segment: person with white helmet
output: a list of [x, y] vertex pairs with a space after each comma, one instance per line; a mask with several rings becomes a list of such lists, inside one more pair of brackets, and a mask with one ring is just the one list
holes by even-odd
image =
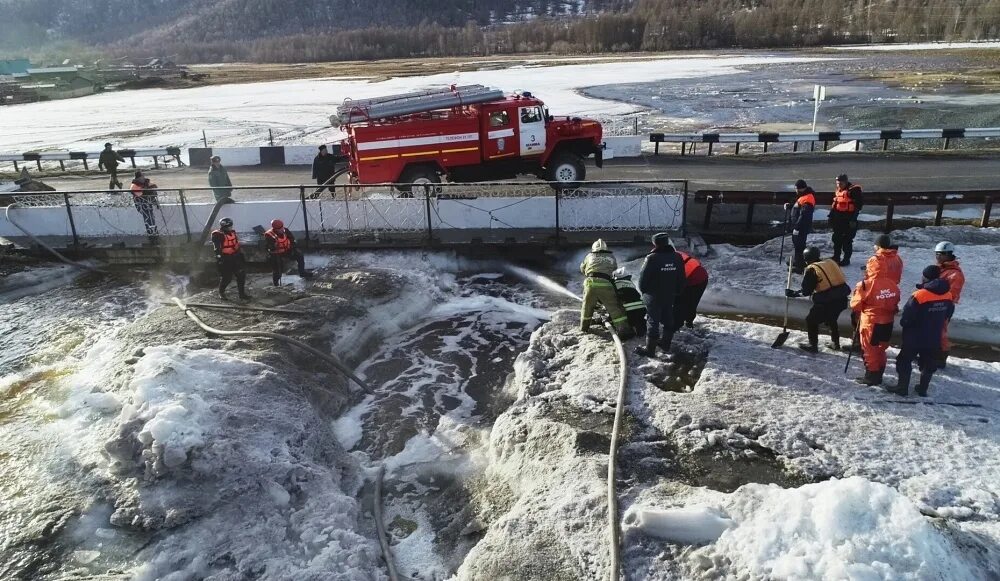
[[593, 312], [598, 304], [603, 305], [611, 319], [611, 323], [619, 336], [624, 339], [630, 338], [634, 335], [628, 325], [628, 319], [617, 298], [612, 276], [617, 267], [617, 263], [613, 254], [602, 239], [598, 239], [592, 245], [591, 249], [580, 266], [580, 272], [585, 276], [584, 285], [584, 292], [580, 328], [584, 332], [588, 331], [593, 319]]
[[637, 354], [649, 357], [655, 356], [657, 347], [669, 352], [675, 330], [673, 315], [674, 302], [685, 286], [686, 280], [683, 259], [678, 255], [668, 234], [660, 232], [652, 237], [654, 247], [644, 260], [640, 274], [639, 289], [647, 309], [647, 326], [646, 345], [635, 350]]
[[622, 308], [625, 312], [629, 322], [635, 335], [642, 337], [646, 335], [646, 308], [636, 287], [631, 279], [631, 275], [626, 272], [624, 268], [619, 268], [614, 272], [613, 281], [617, 297]]
[[[957, 306], [965, 283], [965, 278], [959, 262], [955, 256], [955, 247], [951, 242], [943, 241], [937, 244], [935, 248], [935, 259], [941, 270], [940, 277], [948, 282], [953, 304]], [[950, 342], [948, 338], [948, 321], [946, 321], [942, 335], [940, 358], [938, 364], [938, 368], [945, 368], [950, 349]]]
[[215, 252], [220, 277], [219, 292], [220, 298], [227, 300], [226, 289], [235, 276], [240, 299], [246, 300], [252, 298], [245, 291], [246, 276], [245, 261], [237, 234], [233, 228], [233, 222], [232, 218], [224, 217], [219, 222], [220, 228], [213, 231], [211, 236]]
[[271, 228], [264, 233], [266, 249], [272, 266], [272, 278], [274, 286], [279, 286], [284, 265], [284, 259], [293, 260], [297, 262], [299, 277], [307, 278], [304, 262], [304, 257], [297, 247], [295, 238], [291, 231], [286, 228], [282, 220], [274, 218], [271, 222]]

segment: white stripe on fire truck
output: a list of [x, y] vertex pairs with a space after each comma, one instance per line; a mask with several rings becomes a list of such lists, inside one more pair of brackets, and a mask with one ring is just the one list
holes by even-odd
[[506, 137], [514, 137], [514, 132], [512, 128], [505, 129], [492, 131], [488, 133], [488, 139], [494, 139]]
[[383, 149], [409, 147], [427, 145], [447, 144], [460, 142], [473, 141], [478, 141], [479, 137], [479, 133], [467, 133], [463, 134], [455, 134], [393, 140], [366, 142], [360, 142], [356, 144], [359, 151]]

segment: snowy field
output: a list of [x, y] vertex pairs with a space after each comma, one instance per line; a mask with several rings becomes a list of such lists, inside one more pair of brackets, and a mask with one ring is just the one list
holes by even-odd
[[957, 49], [993, 49], [1000, 48], [1000, 41], [983, 41], [979, 42], [937, 42], [915, 43], [858, 45], [840, 46], [827, 47], [835, 50], [852, 51], [913, 51], [934, 50]]
[[196, 146], [202, 142], [202, 129], [208, 133], [211, 146], [261, 145], [260, 127], [273, 127], [277, 144], [325, 143], [336, 138], [339, 132], [329, 126], [328, 117], [345, 98], [356, 99], [457, 84], [481, 83], [508, 91], [527, 90], [544, 100], [554, 115], [618, 115], [636, 111], [635, 105], [585, 97], [577, 91], [584, 87], [631, 82], [646, 82], [734, 74], [743, 66], [791, 63], [807, 63], [829, 59], [769, 56], [700, 56], [671, 58], [645, 58], [609, 63], [586, 63], [556, 66], [519, 65], [504, 69], [393, 78], [375, 82], [354, 78], [310, 79], [172, 90], [154, 89], [108, 93], [80, 98], [0, 108], [0, 152], [18, 152], [39, 149], [99, 150], [106, 140], [137, 147]]

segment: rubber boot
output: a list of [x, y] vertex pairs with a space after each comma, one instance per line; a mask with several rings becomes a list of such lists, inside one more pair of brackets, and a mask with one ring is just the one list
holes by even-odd
[[280, 275], [272, 276], [273, 286], [277, 287], [280, 286]]
[[657, 339], [647, 334], [645, 346], [639, 346], [635, 348], [634, 352], [639, 355], [649, 357], [655, 357], [657, 344]]
[[949, 356], [949, 351], [943, 351], [939, 353], [937, 364], [937, 369], [946, 369], [947, 360]]
[[882, 384], [882, 372], [870, 371], [866, 370], [864, 376], [857, 378], [855, 381], [860, 384], [870, 386], [877, 386]]
[[896, 395], [902, 396], [904, 397], [908, 395], [909, 389], [909, 384], [910, 378], [908, 373], [904, 376], [901, 375], [896, 385], [892, 386], [888, 385], [884, 385], [883, 388], [887, 391]]
[[625, 327], [620, 330], [616, 331], [617, 334], [620, 340], [625, 341], [634, 338], [635, 334], [633, 330], [629, 327]]
[[809, 353], [818, 353], [818, 346], [814, 344], [808, 343], [799, 343], [798, 346], [800, 349]]
[[933, 372], [925, 372], [927, 371], [921, 373], [920, 379], [917, 387], [916, 388], [916, 394], [920, 397], [928, 397], [928, 393], [929, 385]]

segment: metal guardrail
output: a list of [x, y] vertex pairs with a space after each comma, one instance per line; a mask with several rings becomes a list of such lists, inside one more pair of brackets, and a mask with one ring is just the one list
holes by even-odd
[[707, 155], [712, 155], [715, 144], [735, 144], [735, 154], [739, 155], [741, 144], [758, 143], [763, 144], [763, 152], [767, 154], [770, 144], [781, 143], [793, 143], [792, 152], [799, 152], [799, 143], [810, 143], [810, 151], [814, 151], [816, 142], [823, 143], [823, 151], [827, 151], [831, 142], [857, 141], [855, 151], [859, 150], [861, 141], [882, 141], [882, 150], [886, 151], [890, 140], [919, 139], [943, 139], [942, 149], [948, 150], [953, 139], [985, 138], [1000, 137], [1000, 127], [988, 128], [916, 129], [910, 130], [902, 129], [849, 130], [799, 133], [753, 132], [740, 133], [651, 133], [648, 141], [655, 144], [654, 154], [659, 155], [660, 143], [679, 143], [681, 147], [681, 155], [694, 154], [698, 143], [708, 144]]
[[[951, 205], [962, 205], [983, 204], [983, 211], [979, 226], [983, 228], [989, 227], [994, 199], [1000, 199], [1000, 190], [936, 191], [914, 192], [864, 192], [864, 202], [866, 207], [875, 206], [886, 206], [885, 233], [893, 230], [895, 206], [935, 206], [934, 226], [942, 225], [945, 207]], [[757, 205], [782, 205], [795, 202], [797, 196], [796, 192], [699, 190], [693, 194], [693, 202], [706, 205], [702, 228], [707, 232], [710, 228], [713, 208], [717, 204], [724, 203], [747, 204], [746, 227], [748, 231], [752, 228], [754, 210]], [[817, 206], [831, 204], [833, 199], [833, 192], [815, 193]]]
[[[19, 171], [19, 162], [35, 162], [39, 171], [42, 170], [41, 161], [59, 161], [61, 169], [65, 172], [65, 161], [82, 161], [85, 169], [89, 169], [88, 161], [98, 159], [101, 152], [63, 151], [49, 151], [45, 152], [31, 152], [0, 154], [0, 162], [13, 162], [15, 171]], [[162, 148], [122, 149], [115, 151], [122, 156], [129, 159], [132, 167], [136, 168], [135, 157], [153, 157], [155, 167], [159, 169], [159, 158], [174, 158], [179, 166], [181, 151], [179, 147]]]
[[[687, 206], [687, 182], [682, 180], [589, 181], [573, 186], [553, 182], [506, 182], [459, 184], [429, 184], [418, 187], [407, 184], [385, 184], [362, 186], [343, 184], [322, 188], [323, 197], [315, 185], [233, 186], [234, 206], [221, 206], [233, 211], [258, 211], [250, 204], [239, 204], [241, 191], [254, 190], [257, 198], [248, 201], [270, 213], [285, 212], [285, 224], [304, 233], [303, 243], [331, 241], [351, 243], [397, 239], [411, 243], [468, 242], [483, 241], [484, 235], [514, 242], [516, 234], [528, 233], [531, 239], [561, 242], [569, 233], [684, 231]], [[24, 209], [65, 207], [73, 247], [80, 247], [82, 238], [104, 238], [116, 242], [144, 237], [136, 231], [143, 211], [127, 191], [88, 190], [77, 191], [6, 193]], [[209, 213], [208, 203], [191, 204], [190, 192], [211, 192], [213, 188], [158, 189], [158, 205], [150, 211], [159, 236], [169, 239], [175, 244], [198, 243], [198, 232]], [[260, 191], [284, 192], [291, 195], [275, 200], [260, 200]], [[282, 207], [267, 207], [268, 202], [284, 202]]]

